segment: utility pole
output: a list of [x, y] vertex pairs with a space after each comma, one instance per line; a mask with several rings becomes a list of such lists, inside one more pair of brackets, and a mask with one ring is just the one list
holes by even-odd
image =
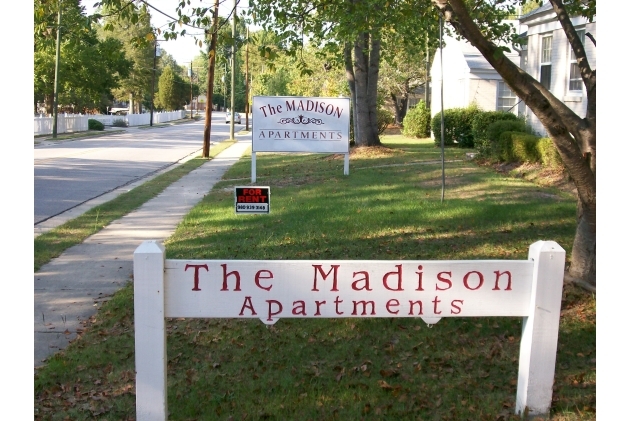
[[430, 64], [429, 45], [428, 35], [426, 32], [426, 66], [425, 99], [425, 105], [429, 110], [429, 97], [430, 99], [429, 92], [430, 68]]
[[236, 20], [237, 0], [234, 0], [233, 16], [232, 23], [232, 52], [231, 75], [231, 93], [230, 108], [231, 112], [230, 125], [230, 140], [234, 140], [234, 123], [235, 101], [235, 80], [236, 58]]
[[157, 40], [154, 40], [154, 51], [153, 66], [152, 87], [151, 95], [150, 114], [150, 126], [153, 126], [154, 101], [155, 85], [156, 67], [157, 45]]
[[215, 0], [213, 16], [213, 23], [211, 37], [211, 42], [209, 54], [209, 67], [207, 85], [207, 97], [205, 115], [205, 122], [203, 142], [203, 147], [202, 158], [209, 158], [211, 122], [212, 116], [212, 101], [215, 63], [218, 23], [218, 18], [219, 0]]
[[189, 118], [193, 119], [193, 73], [192, 62], [191, 60], [189, 72], [190, 80], [190, 105], [189, 105], [191, 113], [191, 117]]
[[61, 1], [57, 4], [59, 8], [58, 13], [57, 38], [56, 39], [56, 55], [55, 68], [54, 85], [53, 108], [53, 125], [52, 132], [53, 138], [57, 138], [57, 134], [58, 110], [58, 78], [59, 70], [60, 52], [61, 30]]

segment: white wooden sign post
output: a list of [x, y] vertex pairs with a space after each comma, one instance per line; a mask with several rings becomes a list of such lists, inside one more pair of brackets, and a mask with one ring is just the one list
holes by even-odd
[[266, 324], [273, 324], [280, 318], [416, 317], [431, 325], [444, 317], [524, 316], [521, 342], [516, 404], [516, 414], [547, 415], [551, 404], [559, 323], [565, 252], [556, 242], [540, 241], [531, 245], [528, 260], [432, 261], [358, 261], [332, 260], [322, 261], [305, 260], [283, 261], [231, 260], [165, 260], [164, 246], [154, 241], [145, 241], [134, 252], [134, 293], [136, 344], [136, 400], [138, 420], [167, 420], [165, 318], [258, 318]]
[[256, 182], [256, 152], [296, 152], [319, 153], [340, 153], [345, 155], [344, 166], [344, 176], [349, 174], [350, 98], [258, 96], [254, 96], [252, 107], [252, 150], [251, 179], [252, 183]]

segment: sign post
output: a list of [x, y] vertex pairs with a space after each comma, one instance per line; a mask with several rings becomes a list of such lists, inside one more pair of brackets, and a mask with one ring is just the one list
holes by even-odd
[[516, 414], [547, 415], [551, 405], [562, 292], [565, 251], [554, 241], [540, 241], [530, 246], [528, 260], [405, 261], [289, 260], [165, 260], [164, 246], [156, 242], [143, 242], [134, 254], [134, 294], [136, 342], [136, 400], [138, 420], [166, 420], [166, 334], [164, 318], [258, 318], [266, 324], [272, 324], [281, 318], [416, 317], [431, 325], [444, 317], [520, 316], [524, 318], [521, 342], [516, 405]]

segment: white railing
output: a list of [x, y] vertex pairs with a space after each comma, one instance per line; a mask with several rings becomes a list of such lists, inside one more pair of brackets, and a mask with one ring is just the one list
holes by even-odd
[[[98, 120], [106, 126], [112, 126], [115, 120], [124, 120], [128, 126], [137, 126], [150, 124], [150, 113], [143, 113], [144, 114], [116, 115], [81, 115], [59, 114], [57, 122], [57, 133], [88, 131], [88, 119]], [[41, 115], [34, 117], [34, 135], [41, 135], [52, 134], [53, 124], [53, 117]], [[183, 110], [167, 112], [155, 112], [153, 115], [153, 123], [157, 124], [186, 118], [187, 112]]]

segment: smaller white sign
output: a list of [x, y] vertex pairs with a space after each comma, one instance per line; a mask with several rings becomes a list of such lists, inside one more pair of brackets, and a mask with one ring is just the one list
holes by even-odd
[[253, 118], [252, 152], [302, 152], [325, 153], [349, 153], [350, 103], [349, 98], [295, 97], [272, 97], [254, 96], [252, 114]]

